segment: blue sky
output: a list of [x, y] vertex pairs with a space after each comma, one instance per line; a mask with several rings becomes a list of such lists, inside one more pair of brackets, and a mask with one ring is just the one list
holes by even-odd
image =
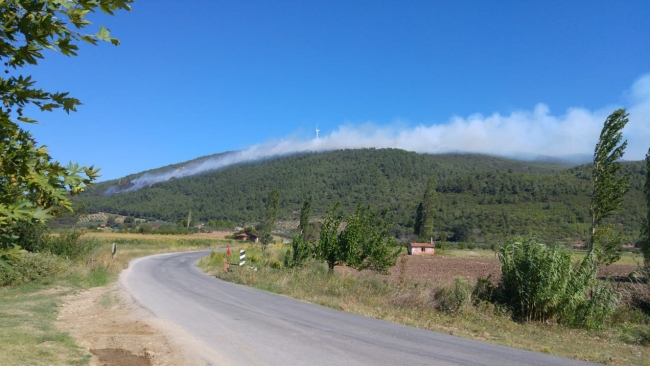
[[102, 167], [102, 181], [219, 152], [250, 148], [267, 149], [289, 141], [303, 147], [314, 140], [316, 125], [320, 129], [321, 145], [332, 142], [325, 149], [352, 147], [397, 147], [420, 152], [471, 151], [507, 155], [522, 153], [563, 154], [592, 153], [603, 119], [617, 107], [628, 107], [631, 123], [626, 135], [630, 142], [627, 159], [642, 159], [650, 144], [650, 2], [646, 1], [250, 1], [179, 1], [159, 0], [134, 2], [132, 12], [120, 12], [115, 17], [95, 16], [93, 21], [108, 27], [122, 45], [83, 46], [78, 57], [70, 58], [50, 52], [38, 66], [27, 69], [46, 91], [68, 91], [84, 103], [77, 113], [30, 113], [42, 123], [26, 127], [49, 149], [54, 159]]

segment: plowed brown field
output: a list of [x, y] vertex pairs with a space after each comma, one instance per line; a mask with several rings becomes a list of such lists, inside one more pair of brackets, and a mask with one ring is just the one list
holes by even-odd
[[[447, 284], [452, 283], [455, 277], [460, 276], [475, 282], [479, 278], [489, 277], [496, 284], [500, 279], [501, 273], [498, 259], [494, 257], [490, 258], [480, 257], [447, 257], [438, 255], [430, 256], [420, 256], [402, 255], [394, 267], [390, 269], [391, 274], [385, 277], [394, 281], [405, 280], [416, 282], [426, 282], [438, 284]], [[601, 278], [610, 277], [620, 280], [625, 278], [638, 267], [634, 265], [621, 265], [615, 264], [602, 268], [599, 274]], [[347, 268], [337, 268], [337, 272], [344, 273], [353, 273], [357, 271]], [[473, 255], [468, 250], [467, 255]]]

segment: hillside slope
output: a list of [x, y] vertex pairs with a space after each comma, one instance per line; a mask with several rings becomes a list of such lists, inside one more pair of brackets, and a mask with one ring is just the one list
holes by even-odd
[[[322, 215], [328, 207], [340, 201], [342, 211], [351, 212], [359, 202], [378, 208], [389, 208], [397, 225], [395, 233], [407, 234], [413, 224], [415, 209], [422, 196], [428, 175], [435, 173], [438, 179], [439, 202], [435, 228], [443, 238], [494, 242], [512, 234], [536, 234], [545, 240], [564, 241], [585, 239], [588, 227], [588, 209], [591, 183], [589, 166], [569, 167], [545, 163], [524, 162], [488, 156], [448, 154], [438, 155], [424, 155], [393, 149], [366, 149], [301, 154], [254, 163], [241, 164], [196, 176], [171, 180], [134, 191], [105, 196], [104, 192], [119, 181], [103, 182], [76, 199], [90, 212], [100, 211], [174, 221], [187, 216], [189, 210], [197, 220], [222, 219], [245, 223], [255, 222], [262, 219], [266, 197], [276, 187], [281, 193], [280, 219], [296, 219], [303, 199], [312, 197], [314, 217]], [[631, 174], [631, 187], [624, 204], [624, 211], [615, 219], [628, 241], [636, 240], [643, 215], [642, 185], [645, 174], [642, 162], [624, 163], [624, 172]]]

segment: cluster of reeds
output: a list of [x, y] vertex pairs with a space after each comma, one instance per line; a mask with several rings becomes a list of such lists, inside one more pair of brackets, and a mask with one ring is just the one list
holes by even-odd
[[564, 325], [589, 328], [600, 328], [615, 311], [620, 297], [607, 282], [600, 281], [597, 277], [597, 267], [587, 261], [573, 263], [569, 252], [557, 246], [548, 246], [531, 237], [516, 237], [503, 244], [499, 249], [498, 255], [502, 268], [502, 279], [497, 290], [497, 300], [506, 304], [516, 318], [528, 321], [555, 321]]

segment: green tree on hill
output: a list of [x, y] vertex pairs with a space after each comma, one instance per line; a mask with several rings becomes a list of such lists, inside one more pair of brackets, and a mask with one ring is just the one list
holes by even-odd
[[18, 126], [18, 122], [33, 123], [37, 121], [22, 114], [29, 104], [43, 112], [61, 108], [66, 112], [75, 111], [80, 101], [71, 97], [65, 92], [49, 92], [36, 88], [31, 76], [22, 74], [16, 71], [20, 68], [37, 65], [39, 60], [44, 58], [43, 50], [49, 49], [67, 56], [77, 56], [78, 42], [86, 42], [94, 45], [101, 41], [108, 41], [115, 45], [119, 44], [118, 40], [110, 37], [110, 31], [101, 25], [97, 33], [89, 34], [80, 31], [92, 23], [85, 18], [89, 13], [99, 10], [112, 16], [117, 9], [130, 10], [131, 0], [77, 0], [63, 1], [41, 0], [17, 0], [0, 2], [0, 58], [6, 67], [4, 76], [0, 78], [0, 179], [0, 264], [7, 264], [4, 260], [17, 255], [21, 251], [16, 245], [15, 227], [21, 222], [43, 222], [65, 211], [73, 209], [68, 194], [77, 194], [98, 177], [98, 169], [71, 163], [66, 166], [52, 160], [45, 146], [38, 146], [32, 135]]

